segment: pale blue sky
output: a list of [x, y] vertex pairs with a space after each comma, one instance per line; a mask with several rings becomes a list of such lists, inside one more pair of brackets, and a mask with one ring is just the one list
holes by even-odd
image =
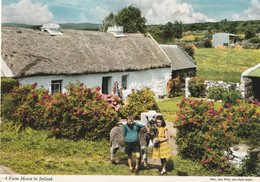
[[2, 23], [15, 23], [40, 24], [52, 22], [61, 23], [102, 23], [102, 20], [111, 12], [116, 13], [123, 8], [132, 5], [139, 8], [142, 12], [142, 14], [147, 20], [147, 24], [164, 24], [168, 22], [181, 21], [185, 23], [206, 22], [210, 21], [212, 22], [227, 19], [231, 21], [236, 20], [260, 20], [260, 0], [2, 0]]

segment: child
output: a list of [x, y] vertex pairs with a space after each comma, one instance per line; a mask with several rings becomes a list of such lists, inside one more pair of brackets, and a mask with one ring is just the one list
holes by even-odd
[[[149, 132], [149, 131], [148, 127], [138, 123], [134, 122], [134, 117], [132, 116], [128, 116], [127, 119], [127, 125], [126, 123], [123, 127], [123, 135], [125, 142], [125, 147], [126, 145], [125, 152], [128, 156], [128, 161], [130, 172], [135, 172], [137, 175], [138, 171], [140, 156], [140, 145], [138, 136], [138, 132], [137, 128], [140, 127], [140, 128], [145, 127], [146, 127], [147, 131], [148, 134]], [[132, 164], [132, 153], [133, 151], [136, 155], [136, 163], [135, 168], [133, 171]]]
[[166, 124], [162, 116], [160, 116], [160, 115], [156, 117], [156, 125], [157, 123], [159, 133], [158, 134], [158, 138], [156, 141], [156, 147], [153, 148], [153, 151], [152, 158], [159, 158], [161, 159], [162, 171], [159, 173], [162, 174], [166, 174], [166, 158], [170, 157], [172, 155], [170, 147], [167, 140], [168, 140], [168, 129], [166, 128]]

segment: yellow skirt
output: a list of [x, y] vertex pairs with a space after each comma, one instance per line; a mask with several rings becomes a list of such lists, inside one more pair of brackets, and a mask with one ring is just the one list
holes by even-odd
[[167, 158], [171, 156], [172, 155], [169, 143], [166, 141], [161, 143], [160, 143], [158, 147], [153, 147], [153, 151], [152, 158]]

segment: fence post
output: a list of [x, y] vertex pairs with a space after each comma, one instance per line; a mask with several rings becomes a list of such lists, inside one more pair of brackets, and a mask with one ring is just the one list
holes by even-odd
[[188, 76], [185, 80], [185, 96], [186, 98], [191, 96], [191, 94], [188, 87], [189, 85], [190, 76], [189, 78]]

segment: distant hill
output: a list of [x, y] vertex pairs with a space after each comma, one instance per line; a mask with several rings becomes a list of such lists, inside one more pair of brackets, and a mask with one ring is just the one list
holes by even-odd
[[[67, 23], [65, 24], [59, 24], [62, 29], [69, 29], [86, 30], [99, 30], [101, 26], [101, 24], [85, 23]], [[39, 28], [43, 25], [31, 25], [25, 24], [9, 23], [2, 23], [2, 27], [15, 27], [32, 28]]]

